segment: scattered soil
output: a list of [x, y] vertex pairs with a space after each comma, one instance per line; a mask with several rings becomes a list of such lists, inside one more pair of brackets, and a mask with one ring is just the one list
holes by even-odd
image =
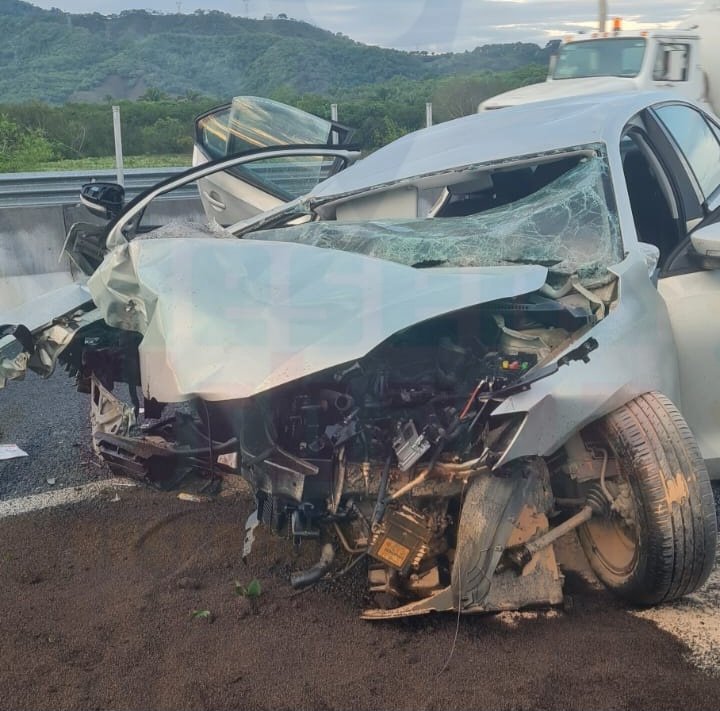
[[[286, 581], [289, 571], [312, 564], [317, 553], [310, 544], [297, 556], [289, 542], [259, 532], [249, 565], [241, 563], [244, 522], [252, 504], [237, 496], [200, 504], [140, 489], [109, 494], [91, 502], [0, 520], [0, 709], [633, 709], [708, 709], [720, 695], [720, 680], [699, 671], [685, 659], [686, 648], [668, 633], [639, 617], [604, 592], [589, 588], [579, 579], [569, 578], [566, 586], [573, 599], [572, 609], [466, 617], [443, 615], [381, 623], [360, 621], [362, 565], [337, 582], [294, 595]], [[257, 577], [263, 590], [254, 601], [236, 595], [234, 581], [246, 585]]]

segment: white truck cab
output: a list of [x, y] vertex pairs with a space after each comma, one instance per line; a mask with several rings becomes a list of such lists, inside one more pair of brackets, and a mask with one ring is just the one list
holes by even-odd
[[627, 92], [671, 88], [689, 99], [710, 103], [708, 78], [701, 64], [701, 41], [698, 32], [677, 30], [630, 32], [621, 31], [617, 19], [614, 32], [597, 32], [566, 37], [551, 61], [546, 82], [523, 87], [493, 97], [480, 104], [479, 110], [488, 110], [563, 97], [610, 92]]

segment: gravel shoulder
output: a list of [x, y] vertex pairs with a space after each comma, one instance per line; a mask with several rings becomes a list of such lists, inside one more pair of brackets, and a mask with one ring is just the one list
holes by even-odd
[[[707, 582], [700, 591], [667, 605], [634, 612], [637, 617], [651, 621], [661, 629], [669, 632], [688, 646], [685, 656], [690, 662], [707, 673], [720, 678], [720, 546], [716, 565]], [[715, 497], [716, 511], [720, 512], [720, 482], [713, 482], [713, 488]]]

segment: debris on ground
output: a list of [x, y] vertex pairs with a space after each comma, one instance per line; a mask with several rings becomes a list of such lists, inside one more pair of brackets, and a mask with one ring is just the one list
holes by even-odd
[[21, 449], [15, 444], [0, 444], [0, 460], [8, 460], [28, 456], [27, 452], [26, 452]]

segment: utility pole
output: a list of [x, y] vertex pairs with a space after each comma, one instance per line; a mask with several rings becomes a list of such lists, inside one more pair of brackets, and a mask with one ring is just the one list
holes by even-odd
[[607, 8], [607, 0], [599, 0], [598, 28], [599, 32], [606, 32]]

